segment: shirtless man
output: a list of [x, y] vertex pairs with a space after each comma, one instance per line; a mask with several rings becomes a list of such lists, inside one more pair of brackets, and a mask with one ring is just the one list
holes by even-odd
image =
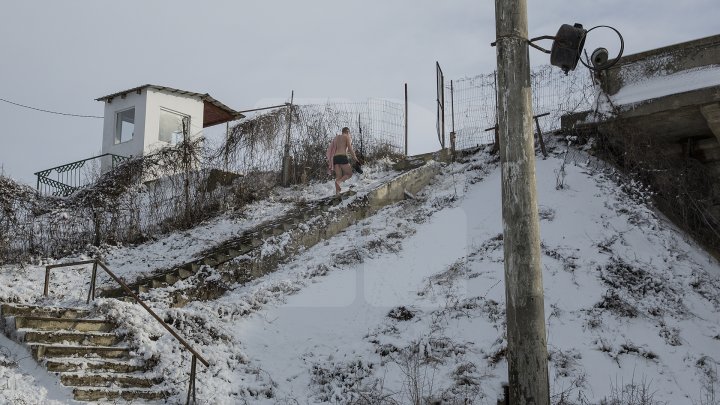
[[334, 140], [336, 149], [333, 159], [333, 164], [335, 175], [335, 184], [336, 194], [340, 194], [341, 188], [340, 183], [349, 179], [352, 175], [352, 168], [348, 159], [348, 153], [357, 163], [359, 161], [352, 146], [352, 142], [349, 127], [344, 127], [341, 134], [336, 136]]

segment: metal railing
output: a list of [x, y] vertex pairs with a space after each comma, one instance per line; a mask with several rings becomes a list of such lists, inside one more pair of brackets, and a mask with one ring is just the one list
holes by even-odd
[[113, 279], [139, 304], [154, 318], [182, 345], [192, 354], [190, 377], [186, 404], [196, 404], [196, 365], [198, 359], [205, 367], [209, 367], [209, 363], [181, 337], [134, 293], [128, 286], [109, 269], [106, 264], [99, 260], [94, 259], [84, 261], [56, 264], [46, 266], [43, 296], [48, 297], [49, 293], [50, 271], [55, 268], [93, 264], [90, 288], [88, 292], [87, 303], [95, 299], [95, 292], [97, 271], [98, 265]]
[[[542, 132], [541, 126], [538, 119], [550, 115], [550, 112], [532, 116], [535, 123], [536, 129], [534, 136], [537, 140], [540, 146], [542, 154], [546, 159], [548, 155], [545, 146], [544, 136]], [[494, 131], [494, 146], [493, 150], [495, 151], [499, 150], [499, 139], [498, 132], [499, 128], [497, 122], [494, 127], [487, 128], [483, 131], [487, 132], [490, 131]]]
[[107, 153], [100, 155], [44, 170], [34, 173], [37, 177], [37, 182], [36, 189], [43, 194], [51, 194], [57, 196], [66, 196], [81, 188], [90, 184], [94, 181], [93, 177], [98, 176], [100, 167], [91, 167], [93, 165], [88, 162], [96, 162], [101, 165], [103, 158], [108, 157], [109, 163], [111, 170], [120, 164], [128, 160], [128, 157]]

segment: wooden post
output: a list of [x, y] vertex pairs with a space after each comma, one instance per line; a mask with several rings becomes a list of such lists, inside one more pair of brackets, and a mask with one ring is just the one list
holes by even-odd
[[453, 163], [456, 159], [456, 135], [454, 131], [451, 131], [450, 134], [451, 155]]
[[436, 60], [436, 71], [437, 99], [438, 129], [438, 133], [441, 149], [445, 149], [445, 133], [444, 98], [444, 76], [441, 68], [438, 62]]
[[493, 154], [499, 151], [499, 141], [498, 128], [498, 124], [496, 123], [494, 127], [492, 127], [485, 129], [485, 132], [490, 131], [494, 131], [494, 140], [493, 147], [491, 153]]
[[286, 117], [287, 121], [287, 128], [286, 141], [285, 145], [283, 158], [282, 177], [282, 186], [288, 186], [290, 181], [290, 165], [291, 161], [290, 156], [290, 149], [291, 127], [292, 113], [294, 94], [294, 89], [291, 93], [291, 99], [290, 103], [287, 107], [287, 112]]
[[498, 126], [502, 175], [502, 203], [508, 354], [509, 403], [513, 405], [550, 405], [549, 384], [542, 276], [540, 261], [540, 241], [533, 138], [531, 91], [529, 59], [527, 7], [526, 0], [495, 0], [496, 23], [498, 92]]
[[190, 208], [190, 196], [189, 187], [191, 166], [190, 149], [189, 141], [190, 142], [188, 122], [184, 117], [182, 121], [183, 141], [182, 146], [182, 160], [184, 171], [184, 183], [183, 187], [184, 191], [184, 200], [185, 204], [184, 219], [186, 225], [189, 225], [191, 220], [190, 217], [191, 213]]
[[547, 154], [542, 133], [541, 128], [539, 124], [539, 117], [549, 115], [549, 113], [546, 113], [541, 115], [537, 115], [533, 117], [534, 119], [537, 131], [538, 140], [541, 148], [541, 152], [542, 152], [544, 158], [547, 158]]
[[226, 122], [226, 127], [224, 155], [224, 172], [226, 172], [227, 174], [228, 168], [228, 156], [229, 152], [228, 145], [230, 137], [229, 122], [230, 121]]

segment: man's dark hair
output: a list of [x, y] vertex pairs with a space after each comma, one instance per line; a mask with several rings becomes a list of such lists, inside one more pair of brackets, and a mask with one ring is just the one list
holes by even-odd
[[350, 129], [348, 127], [344, 127], [343, 129], [342, 127], [342, 133], [345, 134], [350, 132]]

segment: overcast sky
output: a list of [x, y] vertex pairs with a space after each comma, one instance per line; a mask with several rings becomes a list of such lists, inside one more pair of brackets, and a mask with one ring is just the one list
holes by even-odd
[[[434, 127], [435, 61], [439, 61], [448, 80], [490, 72], [495, 68], [495, 50], [488, 45], [495, 37], [494, 2], [473, 0], [296, 1], [179, 1], [128, 0], [118, 1], [86, 0], [4, 1], [0, 9], [0, 98], [43, 109], [76, 114], [103, 116], [103, 104], [94, 98], [148, 83], [208, 94], [238, 111], [288, 99], [292, 89], [297, 101], [336, 98], [363, 101], [369, 98], [403, 99], [403, 83], [408, 83], [411, 107], [410, 153], [424, 152], [437, 142]], [[582, 22], [586, 28], [601, 24], [614, 26], [624, 34], [627, 54], [720, 33], [717, 20], [720, 4], [717, 0], [620, 0], [588, 1], [528, 0], [530, 36], [554, 35], [562, 23]], [[100, 154], [103, 119], [67, 117], [39, 112], [0, 102], [0, 165], [6, 175], [34, 186], [36, 171]], [[549, 57], [531, 49], [533, 65], [548, 63]]]

